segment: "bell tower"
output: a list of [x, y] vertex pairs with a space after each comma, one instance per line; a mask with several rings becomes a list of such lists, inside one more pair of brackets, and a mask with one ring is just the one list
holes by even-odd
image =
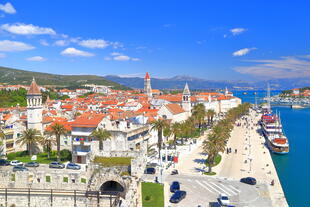
[[150, 77], [148, 72], [147, 71], [144, 79], [144, 92], [148, 97], [149, 100], [152, 99], [153, 96], [152, 95], [151, 82]]
[[35, 129], [41, 132], [42, 134], [42, 112], [43, 108], [42, 101], [42, 95], [38, 85], [37, 86], [36, 82], [34, 78], [33, 79], [29, 89], [27, 93], [27, 128], [30, 129]]
[[187, 83], [186, 83], [183, 91], [182, 98], [182, 108], [185, 109], [183, 110], [187, 112], [190, 117], [191, 113], [191, 96], [189, 88]]

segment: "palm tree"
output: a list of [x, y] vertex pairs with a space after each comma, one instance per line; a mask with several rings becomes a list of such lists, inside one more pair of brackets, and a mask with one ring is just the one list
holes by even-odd
[[110, 139], [111, 135], [112, 134], [108, 131], [104, 129], [100, 128], [95, 130], [91, 133], [91, 137], [92, 136], [98, 139], [99, 141], [99, 150], [103, 150], [103, 141], [108, 140], [106, 139]]
[[211, 133], [208, 137], [208, 139], [204, 141], [203, 146], [203, 148], [204, 152], [208, 154], [207, 162], [209, 167], [208, 172], [210, 172], [212, 171], [212, 167], [214, 163], [214, 161], [219, 152], [224, 152], [226, 144], [224, 139], [220, 138], [217, 134], [213, 133]]
[[158, 133], [158, 140], [157, 144], [159, 151], [159, 159], [161, 159], [161, 150], [163, 142], [163, 133], [164, 129], [168, 127], [166, 120], [162, 119], [159, 119], [155, 121], [151, 124], [151, 130], [156, 130]]
[[0, 131], [0, 146], [4, 145], [3, 144], [3, 141], [2, 141], [5, 137], [5, 135], [3, 131], [1, 129]]
[[201, 128], [205, 121], [206, 111], [204, 104], [200, 103], [200, 104], [195, 105], [192, 112], [192, 115], [197, 121], [199, 129], [201, 129]]
[[52, 149], [52, 147], [55, 143], [56, 145], [56, 141], [52, 136], [51, 137], [49, 132], [45, 132], [45, 136], [40, 140], [40, 144], [44, 147], [46, 147], [46, 150], [48, 154], [48, 158], [50, 158], [50, 153]]
[[167, 136], [173, 136], [173, 144], [176, 150], [176, 142], [177, 138], [181, 135], [182, 131], [182, 124], [181, 124], [177, 122], [175, 123], [174, 123], [170, 125], [164, 129], [164, 135]]
[[55, 135], [56, 139], [57, 149], [57, 160], [60, 161], [60, 139], [61, 135], [64, 135], [68, 132], [67, 131], [63, 124], [57, 123], [57, 122], [51, 126], [51, 134]]
[[208, 109], [210, 110], [207, 110], [206, 114], [208, 118], [208, 124], [209, 126], [211, 122], [212, 125], [214, 117], [216, 114], [216, 112], [212, 109]]
[[42, 138], [39, 131], [35, 129], [28, 129], [24, 131], [23, 131], [22, 135], [18, 141], [16, 142], [19, 143], [22, 145], [26, 145], [30, 156], [32, 156], [33, 152], [33, 148], [39, 143]]

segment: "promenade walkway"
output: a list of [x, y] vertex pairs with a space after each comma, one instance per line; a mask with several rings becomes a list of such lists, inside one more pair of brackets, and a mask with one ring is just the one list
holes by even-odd
[[[247, 118], [247, 120], [241, 120], [241, 126], [235, 126], [232, 132], [231, 137], [228, 142], [227, 147], [232, 149], [232, 152], [228, 154], [225, 152], [221, 163], [213, 169], [219, 177], [226, 177], [236, 179], [250, 176], [256, 178], [258, 182], [268, 184], [269, 188], [269, 192], [261, 196], [268, 196], [272, 199], [273, 206], [282, 207], [288, 206], [282, 188], [281, 184], [268, 149], [265, 145], [265, 138], [259, 134], [260, 127], [256, 125], [261, 116], [252, 110]], [[274, 181], [274, 186], [269, 185], [273, 179]], [[238, 153], [234, 153], [236, 149]]]

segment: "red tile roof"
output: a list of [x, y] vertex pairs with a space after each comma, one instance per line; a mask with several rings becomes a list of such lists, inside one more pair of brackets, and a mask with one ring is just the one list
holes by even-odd
[[170, 112], [175, 115], [176, 114], [182, 113], [185, 112], [181, 106], [177, 104], [167, 104], [165, 105]]

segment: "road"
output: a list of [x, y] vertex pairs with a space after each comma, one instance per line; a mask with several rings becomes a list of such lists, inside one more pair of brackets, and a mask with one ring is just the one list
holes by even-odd
[[[169, 203], [168, 206], [175, 207], [195, 207], [200, 205], [202, 207], [208, 207], [209, 202], [217, 201], [217, 198], [220, 193], [223, 193], [229, 196], [232, 205], [240, 207], [244, 207], [248, 206], [255, 207], [267, 207], [272, 206], [270, 198], [268, 198], [268, 187], [264, 184], [260, 184], [253, 186], [241, 183], [235, 180], [228, 180], [206, 176], [192, 175], [170, 175], [166, 177], [166, 183], [170, 184], [174, 181], [179, 181], [181, 184], [181, 190], [185, 190], [187, 194], [186, 198], [177, 204], [173, 204]], [[172, 193], [169, 192], [169, 197], [165, 199], [168, 199], [171, 197]]]

